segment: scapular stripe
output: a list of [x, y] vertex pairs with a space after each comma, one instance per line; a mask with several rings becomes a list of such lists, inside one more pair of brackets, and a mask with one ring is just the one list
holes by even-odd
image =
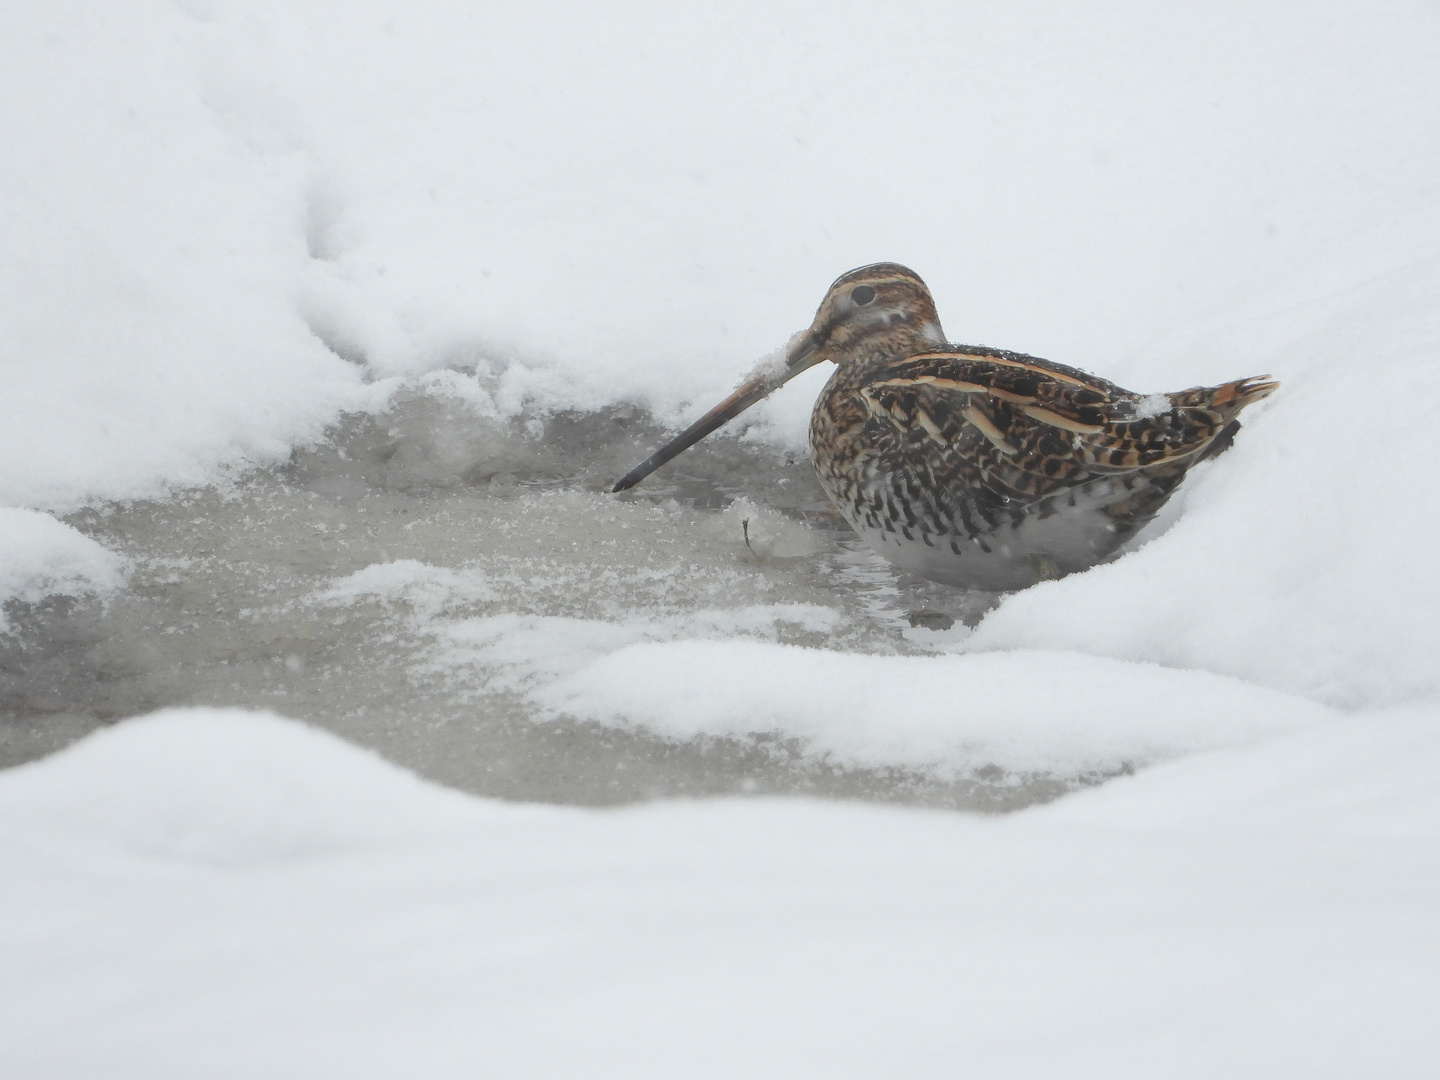
[[1015, 357], [957, 352], [927, 352], [914, 354], [905, 358], [906, 363], [922, 360], [950, 360], [971, 361], [1021, 369], [1072, 385], [1086, 387], [1090, 385], [1083, 379], [1058, 370], [1053, 366], [1037, 362], [1028, 362]]

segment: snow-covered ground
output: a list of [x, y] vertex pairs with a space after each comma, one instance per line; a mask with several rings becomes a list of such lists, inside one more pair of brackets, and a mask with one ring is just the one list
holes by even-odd
[[1006, 818], [778, 800], [654, 803], [605, 812], [480, 801], [425, 784], [314, 729], [260, 714], [169, 712], [98, 734], [48, 762], [15, 769], [0, 785], [4, 1052], [7, 1076], [604, 1077], [1167, 1077], [1264, 1076], [1425, 1078], [1435, 1075], [1440, 927], [1434, 853], [1440, 821], [1440, 725], [1433, 711], [1400, 710], [1359, 725], [1334, 722], [1248, 750], [1206, 753]]
[[[1435, 1076], [1440, 959], [1440, 603], [1430, 417], [1440, 397], [1440, 21], [1427, 5], [920, 3], [383, 4], [140, 2], [12, 5], [0, 15], [0, 594], [1, 754], [18, 761], [107, 722], [170, 704], [248, 706], [133, 719], [0, 777], [0, 1070], [7, 1076], [534, 1075]], [[879, 258], [912, 264], [931, 284], [950, 338], [1049, 355], [1147, 392], [1270, 372], [1283, 383], [1224, 457], [1197, 470], [1161, 527], [1119, 561], [999, 601], [919, 587], [845, 545], [797, 460], [817, 379], [798, 379], [731, 436], [621, 499], [603, 490], [664, 428], [693, 418], [809, 318], [836, 273]], [[446, 790], [268, 709], [311, 721], [469, 790], [587, 804], [682, 792], [830, 792], [951, 806], [1018, 805], [1133, 772], [1005, 817], [813, 800], [656, 801], [616, 811], [505, 803]], [[961, 620], [943, 631], [904, 620], [922, 602]]]

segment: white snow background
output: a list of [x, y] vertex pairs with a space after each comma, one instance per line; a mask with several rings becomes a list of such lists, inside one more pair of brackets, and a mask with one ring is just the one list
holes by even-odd
[[[681, 619], [638, 624], [463, 621], [441, 627], [455, 665], [500, 648], [518, 686], [548, 708], [677, 737], [775, 731], [856, 763], [1093, 769], [1156, 761], [1138, 774], [1004, 818], [804, 801], [728, 800], [601, 811], [507, 804], [446, 792], [316, 730], [260, 713], [175, 712], [127, 722], [0, 778], [0, 1071], [7, 1076], [1436, 1076], [1440, 1065], [1440, 578], [1434, 570], [1440, 347], [1440, 15], [1432, 5], [1023, 3], [236, 4], [10, 4], [0, 17], [0, 591], [16, 601], [125, 589], [124, 562], [52, 515], [224, 481], [318, 439], [343, 410], [375, 410], [440, 368], [475, 367], [471, 390], [492, 415], [637, 401], [673, 424], [693, 418], [808, 318], [834, 275], [869, 260], [902, 260], [927, 278], [950, 338], [1049, 355], [1147, 392], [1270, 372], [1283, 382], [1226, 455], [1192, 479], [1173, 527], [1118, 562], [1009, 597], [947, 656], [889, 657], [800, 649]], [[817, 381], [778, 394], [748, 437], [798, 448]], [[419, 585], [479, 594], [484, 578]]]

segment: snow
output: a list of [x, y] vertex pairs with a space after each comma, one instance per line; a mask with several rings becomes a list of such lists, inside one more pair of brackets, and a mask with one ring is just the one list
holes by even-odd
[[[1440, 395], [1440, 26], [1426, 5], [1141, 5], [741, 2], [705, 9], [640, 0], [498, 8], [441, 0], [396, 4], [58, 1], [0, 12], [0, 654], [7, 727], [149, 712], [187, 669], [211, 700], [252, 672], [319, 670], [338, 626], [362, 627], [366, 671], [271, 694], [281, 711], [390, 709], [364, 735], [387, 752], [407, 738], [458, 759], [460, 723], [422, 711], [427, 678], [478, 717], [575, 741], [592, 728], [670, 751], [728, 738], [828, 766], [931, 776], [1112, 780], [1005, 818], [774, 798], [660, 803], [607, 812], [484, 801], [437, 788], [323, 732], [262, 712], [173, 711], [120, 724], [44, 761], [0, 773], [0, 1055], [6, 1076], [397, 1075], [1435, 1076], [1440, 718], [1440, 581], [1433, 569], [1437, 475], [1429, 418]], [[1268, 373], [1282, 382], [1223, 457], [1197, 468], [1163, 522], [1116, 562], [1007, 597], [972, 630], [896, 629], [888, 571], [839, 559], [813, 522], [772, 508], [749, 475], [727, 476], [730, 506], [610, 497], [575, 458], [633, 451], [622, 441], [535, 446], [563, 409], [593, 420], [636, 403], [671, 427], [694, 420], [804, 325], [837, 273], [881, 258], [909, 263], [931, 284], [949, 337], [1050, 356], [1148, 393]], [[820, 370], [759, 405], [746, 445], [801, 449]], [[88, 699], [54, 673], [77, 656], [94, 687], [137, 686], [130, 697]], [[142, 636], [163, 598], [187, 593], [188, 616]], [[64, 622], [91, 600], [134, 621]], [[263, 478], [327, 469], [298, 496]], [[300, 552], [281, 574], [253, 553]], [[223, 602], [202, 590], [232, 568]]]
[[[1200, 672], [1026, 650], [944, 658], [854, 656], [831, 651], [735, 640], [709, 642], [692, 640], [629, 645], [544, 688], [537, 696], [555, 710], [599, 721], [639, 723], [674, 737], [780, 731], [806, 740], [810, 747], [848, 765], [911, 765], [976, 770], [990, 766], [1014, 772], [1103, 773], [1203, 749], [1240, 744], [1331, 718], [1313, 703]], [[1062, 705], [1057, 685], [1075, 690]]]
[[358, 372], [319, 345], [286, 297], [304, 259], [293, 189], [304, 179], [273, 155], [246, 153], [204, 101], [184, 39], [186, 18], [169, 6], [151, 2], [116, 12], [79, 2], [7, 8], [0, 61], [7, 75], [0, 90], [0, 132], [8, 149], [0, 169], [0, 227], [7, 239], [0, 267], [0, 365], [7, 387], [0, 430], [0, 498], [8, 503], [64, 510], [92, 497], [131, 497], [213, 480], [220, 465], [281, 458], [295, 440], [316, 435], [339, 408], [360, 406]]
[[421, 618], [432, 618], [456, 600], [482, 600], [492, 598], [493, 592], [486, 582], [483, 570], [460, 571], [425, 564], [416, 560], [406, 559], [380, 564], [373, 564], [339, 581], [317, 599], [321, 602], [351, 604], [373, 598], [403, 598]]
[[1363, 725], [1336, 721], [1240, 750], [1200, 754], [1025, 813], [993, 818], [806, 801], [726, 800], [595, 811], [487, 802], [432, 787], [334, 738], [270, 715], [191, 711], [132, 720], [44, 761], [0, 775], [0, 918], [3, 1051], [10, 1076], [561, 1076], [951, 1076], [1202, 1077], [1226, 1074], [1429, 1077], [1439, 1064], [1435, 857], [1440, 831], [1440, 723], [1432, 712], [1397, 711]]
[[1160, 393], [1147, 396], [1139, 401], [1134, 414], [1134, 419], [1141, 420], [1157, 417], [1171, 409], [1171, 403], [1167, 395]]
[[[0, 507], [0, 603], [15, 599], [35, 603], [48, 596], [76, 596], [114, 591], [123, 584], [125, 569], [124, 560], [73, 528], [44, 513], [11, 507]], [[9, 624], [0, 607], [0, 633], [9, 630]]]

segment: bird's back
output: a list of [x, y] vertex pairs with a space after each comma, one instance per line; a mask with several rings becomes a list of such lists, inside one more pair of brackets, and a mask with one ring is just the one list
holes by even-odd
[[820, 483], [863, 538], [888, 558], [921, 576], [964, 587], [1008, 590], [1086, 568], [1105, 558], [1154, 517], [1192, 466], [1233, 439], [1239, 411], [1273, 391], [1275, 383], [1256, 378], [1164, 395], [1137, 395], [1085, 372], [1030, 356], [982, 347], [950, 346], [892, 360], [841, 364], [822, 393], [812, 416], [811, 449]]

